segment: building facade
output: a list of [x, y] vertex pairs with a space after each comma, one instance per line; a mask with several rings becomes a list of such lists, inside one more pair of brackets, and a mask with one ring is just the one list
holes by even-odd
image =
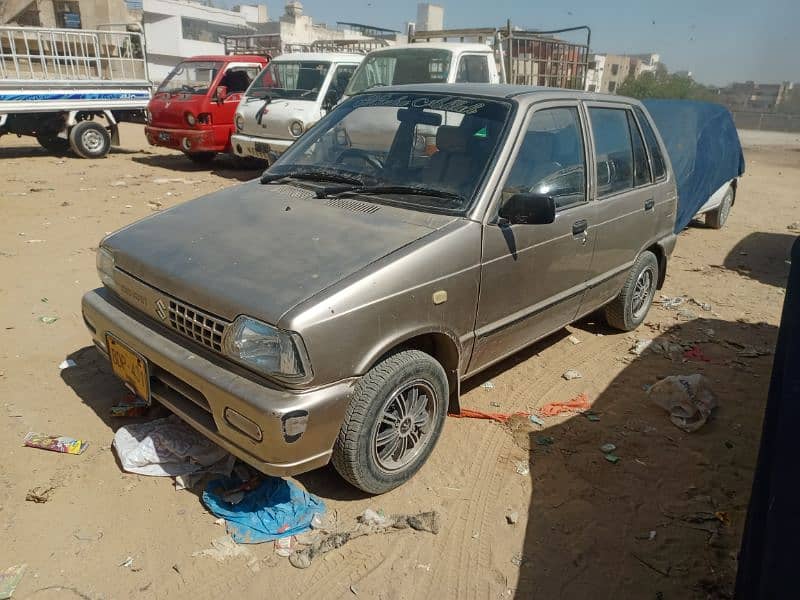
[[649, 54], [627, 55], [605, 54], [594, 54], [590, 59], [585, 88], [588, 91], [614, 94], [622, 83], [630, 76], [637, 78], [646, 73], [655, 71], [660, 61], [660, 55], [651, 53]]
[[118, 25], [130, 23], [134, 20], [130, 14], [125, 0], [2, 0], [0, 4], [0, 24], [57, 28], [96, 29], [101, 26], [112, 24]]
[[425, 3], [418, 3], [417, 8], [417, 19], [415, 24], [417, 31], [438, 31], [444, 29], [444, 7], [435, 4]]

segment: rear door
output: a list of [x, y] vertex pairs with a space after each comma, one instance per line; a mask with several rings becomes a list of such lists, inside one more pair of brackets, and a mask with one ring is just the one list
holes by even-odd
[[657, 227], [656, 207], [657, 191], [642, 134], [630, 105], [611, 103], [587, 103], [593, 152], [595, 159], [594, 188], [596, 211], [596, 236], [585, 308], [587, 310], [600, 306], [613, 298], [620, 290], [630, 267], [640, 251], [655, 238]]
[[[517, 145], [517, 153], [511, 160], [484, 227], [481, 284], [476, 323], [476, 343], [468, 371], [475, 371], [498, 360], [569, 323], [575, 318], [583, 297], [594, 244], [593, 209], [587, 193], [587, 168], [589, 151], [584, 140], [585, 121], [578, 102], [541, 103], [532, 109]], [[545, 225], [503, 224], [495, 217], [502, 202], [517, 192], [534, 192], [554, 196], [557, 208], [555, 223]]]

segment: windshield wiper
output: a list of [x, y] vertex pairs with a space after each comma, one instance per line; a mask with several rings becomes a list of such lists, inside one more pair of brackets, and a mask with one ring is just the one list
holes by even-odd
[[306, 171], [300, 170], [298, 171], [292, 171], [284, 174], [266, 173], [262, 176], [260, 180], [262, 184], [270, 183], [279, 179], [289, 178], [312, 181], [330, 182], [354, 185], [355, 186], [364, 187], [365, 183], [362, 179], [353, 175], [347, 175], [336, 171], [316, 170], [312, 170]]
[[351, 194], [403, 194], [435, 197], [456, 200], [462, 203], [466, 200], [463, 196], [456, 193], [440, 189], [421, 186], [380, 185], [374, 186], [365, 186], [346, 190], [336, 195]]

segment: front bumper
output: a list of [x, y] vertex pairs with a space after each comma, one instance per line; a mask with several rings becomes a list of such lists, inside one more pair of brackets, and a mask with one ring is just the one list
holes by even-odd
[[154, 127], [149, 125], [144, 128], [146, 137], [150, 145], [166, 147], [189, 153], [206, 152], [221, 152], [225, 150], [224, 146], [220, 148], [215, 138], [215, 134], [213, 130], [178, 129]]
[[254, 157], [267, 160], [271, 163], [281, 154], [293, 144], [295, 140], [290, 140], [255, 137], [238, 133], [231, 136], [231, 145], [234, 153], [239, 156], [246, 157]]
[[[321, 467], [328, 462], [346, 410], [354, 379], [344, 380], [328, 386], [306, 391], [291, 391], [263, 384], [224, 366], [225, 361], [200, 348], [192, 350], [193, 343], [140, 315], [126, 305], [109, 289], [100, 288], [86, 293], [82, 301], [83, 317], [100, 352], [107, 358], [106, 334], [110, 333], [147, 359], [150, 370], [151, 395], [195, 429], [255, 468], [269, 475], [289, 476]], [[260, 442], [228, 423], [226, 408], [231, 409], [258, 427], [262, 433]], [[307, 424], [298, 436], [298, 431], [304, 418]]]

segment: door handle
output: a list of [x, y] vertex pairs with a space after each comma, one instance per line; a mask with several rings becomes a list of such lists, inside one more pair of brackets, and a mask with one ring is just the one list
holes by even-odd
[[572, 226], [572, 232], [573, 236], [577, 236], [581, 234], [585, 234], [588, 228], [588, 221], [585, 219], [580, 219], [582, 220], [575, 221]]
[[644, 210], [647, 211], [652, 211], [654, 208], [655, 203], [653, 198], [648, 198], [644, 203]]

